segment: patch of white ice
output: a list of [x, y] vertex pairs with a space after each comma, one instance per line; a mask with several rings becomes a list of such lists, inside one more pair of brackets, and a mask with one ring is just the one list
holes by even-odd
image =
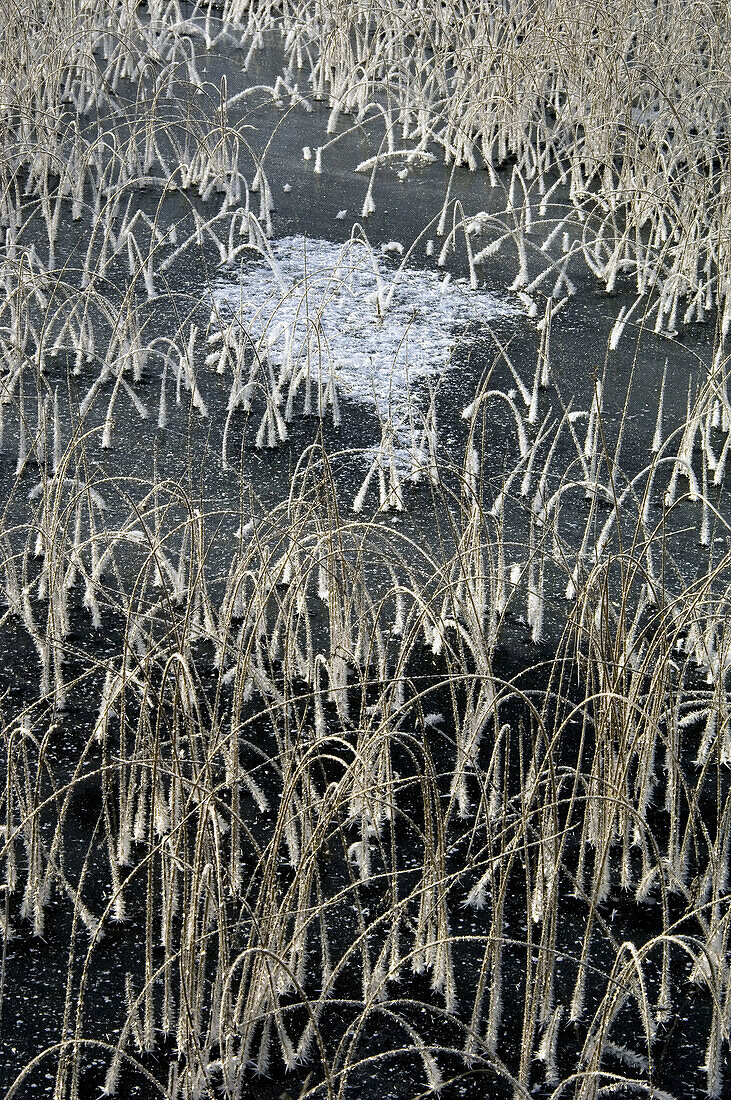
[[497, 316], [522, 312], [515, 299], [499, 298], [485, 290], [472, 290], [466, 281], [455, 279], [446, 283], [438, 272], [403, 266], [398, 269], [383, 257], [389, 246], [377, 252], [359, 240], [340, 244], [290, 235], [270, 242], [271, 255], [219, 274], [213, 288], [214, 301], [223, 317], [236, 317], [261, 356], [264, 352], [275, 371], [292, 379], [307, 362], [311, 376], [325, 387], [332, 376], [342, 397], [375, 406], [381, 421], [390, 423], [397, 437], [405, 441], [431, 379], [437, 380], [451, 366], [453, 351], [468, 326], [489, 322]]

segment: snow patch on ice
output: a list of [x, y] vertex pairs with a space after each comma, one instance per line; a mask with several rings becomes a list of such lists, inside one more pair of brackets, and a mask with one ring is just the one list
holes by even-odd
[[397, 270], [394, 259], [385, 257], [392, 245], [375, 251], [360, 241], [341, 243], [290, 236], [271, 241], [271, 256], [243, 263], [239, 268], [220, 273], [213, 286], [214, 301], [224, 317], [236, 316], [260, 355], [265, 354], [276, 372], [292, 378], [308, 361], [313, 379], [326, 385], [332, 375], [341, 396], [376, 407], [380, 420], [390, 422], [400, 439], [412, 434], [408, 429], [421, 407], [429, 378], [435, 381], [451, 366], [453, 353], [466, 331], [495, 318], [523, 312], [515, 300], [499, 298], [487, 290], [472, 290], [466, 281], [454, 279], [446, 283], [440, 273], [407, 265]]

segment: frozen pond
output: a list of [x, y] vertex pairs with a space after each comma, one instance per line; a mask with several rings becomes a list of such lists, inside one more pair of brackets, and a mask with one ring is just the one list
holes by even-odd
[[623, 1094], [727, 1095], [731, 706], [730, 251], [724, 247], [730, 97], [723, 88], [731, 28], [681, 0], [600, 8], [558, 4], [352, 4], [53, 0], [0, 8], [0, 110], [0, 498], [0, 830], [0, 1096], [247, 1097], [251, 1100], [541, 1099]]

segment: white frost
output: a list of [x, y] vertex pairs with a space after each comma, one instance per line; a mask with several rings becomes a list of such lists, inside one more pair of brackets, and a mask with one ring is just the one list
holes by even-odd
[[333, 374], [341, 396], [374, 406], [382, 421], [389, 421], [402, 441], [411, 434], [409, 427], [427, 389], [424, 382], [442, 376], [452, 363], [452, 353], [468, 327], [488, 323], [496, 316], [521, 313], [518, 304], [484, 290], [471, 290], [466, 280], [444, 281], [440, 273], [406, 266], [397, 268], [382, 255], [394, 247], [388, 244], [378, 253], [360, 241], [340, 243], [294, 236], [271, 241], [271, 258], [261, 258], [220, 274], [213, 286], [213, 296], [224, 317], [236, 315], [260, 352], [265, 350], [273, 367], [293, 375], [307, 362], [312, 376], [325, 385]]

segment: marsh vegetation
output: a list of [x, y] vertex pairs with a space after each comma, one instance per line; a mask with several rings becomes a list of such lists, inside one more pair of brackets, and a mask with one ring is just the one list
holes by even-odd
[[731, 549], [726, 471], [731, 444], [728, 339], [731, 322], [731, 28], [727, 4], [681, 0], [433, 2], [32, 0], [0, 7], [0, 736], [0, 1015], [3, 1095], [190, 1097], [558, 1097], [723, 1095], [731, 1019], [729, 955]]

